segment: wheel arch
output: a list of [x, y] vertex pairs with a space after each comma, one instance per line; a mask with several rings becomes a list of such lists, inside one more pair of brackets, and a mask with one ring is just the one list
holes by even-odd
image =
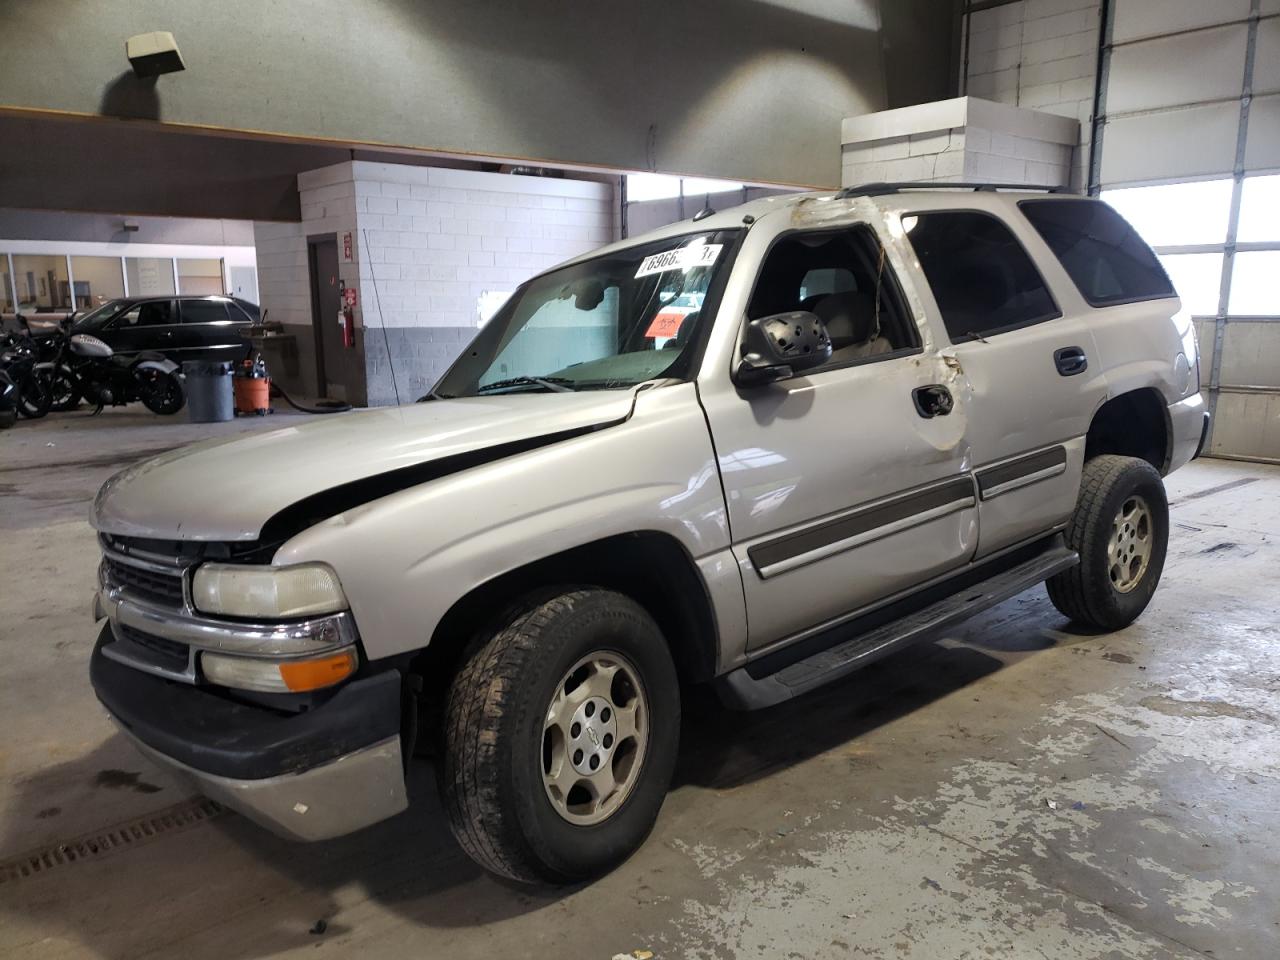
[[454, 673], [464, 647], [480, 632], [495, 627], [514, 601], [546, 589], [568, 586], [591, 586], [614, 590], [630, 597], [649, 611], [662, 631], [682, 681], [699, 682], [715, 676], [718, 662], [718, 629], [712, 598], [692, 556], [672, 535], [656, 531], [641, 531], [606, 537], [535, 560], [479, 584], [452, 604], [435, 627], [427, 647], [415, 657], [411, 668], [428, 685], [447, 683]]
[[1173, 449], [1171, 424], [1168, 410], [1162, 393], [1154, 387], [1141, 387], [1109, 397], [1094, 413], [1086, 438], [1085, 460], [1105, 454], [1137, 457], [1149, 463], [1163, 475], [1169, 471]]

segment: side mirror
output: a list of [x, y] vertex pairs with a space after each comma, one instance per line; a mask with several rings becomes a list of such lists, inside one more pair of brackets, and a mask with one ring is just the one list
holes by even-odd
[[758, 318], [748, 322], [742, 347], [743, 357], [735, 373], [735, 380], [743, 386], [753, 386], [789, 378], [800, 372], [820, 366], [830, 359], [832, 351], [831, 341], [823, 321], [812, 312], [795, 311]]

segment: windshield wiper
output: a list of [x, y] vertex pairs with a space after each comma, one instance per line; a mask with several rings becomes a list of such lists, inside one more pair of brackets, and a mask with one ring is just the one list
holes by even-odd
[[567, 385], [575, 382], [569, 379], [560, 377], [540, 377], [520, 376], [490, 383], [478, 388], [477, 394], [503, 388], [517, 386], [538, 386], [553, 392], [571, 392], [573, 388]]

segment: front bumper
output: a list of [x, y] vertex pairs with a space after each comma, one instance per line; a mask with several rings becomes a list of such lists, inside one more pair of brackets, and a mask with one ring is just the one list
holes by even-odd
[[104, 626], [91, 658], [90, 678], [96, 694], [118, 724], [144, 753], [191, 784], [195, 789], [281, 835], [304, 841], [334, 838], [395, 815], [408, 807], [400, 742], [401, 677], [392, 669], [351, 680], [309, 712], [290, 714], [239, 702], [202, 688], [171, 682], [113, 661], [102, 652], [114, 639], [109, 624]]

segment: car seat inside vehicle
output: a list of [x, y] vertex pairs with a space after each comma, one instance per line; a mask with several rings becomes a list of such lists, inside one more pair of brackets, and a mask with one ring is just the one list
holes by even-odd
[[913, 326], [907, 323], [896, 285], [876, 238], [865, 226], [849, 229], [792, 235], [781, 238], [767, 256], [748, 307], [748, 319], [799, 310], [811, 312], [823, 320], [832, 342], [831, 366], [889, 354], [896, 350], [919, 345]]

